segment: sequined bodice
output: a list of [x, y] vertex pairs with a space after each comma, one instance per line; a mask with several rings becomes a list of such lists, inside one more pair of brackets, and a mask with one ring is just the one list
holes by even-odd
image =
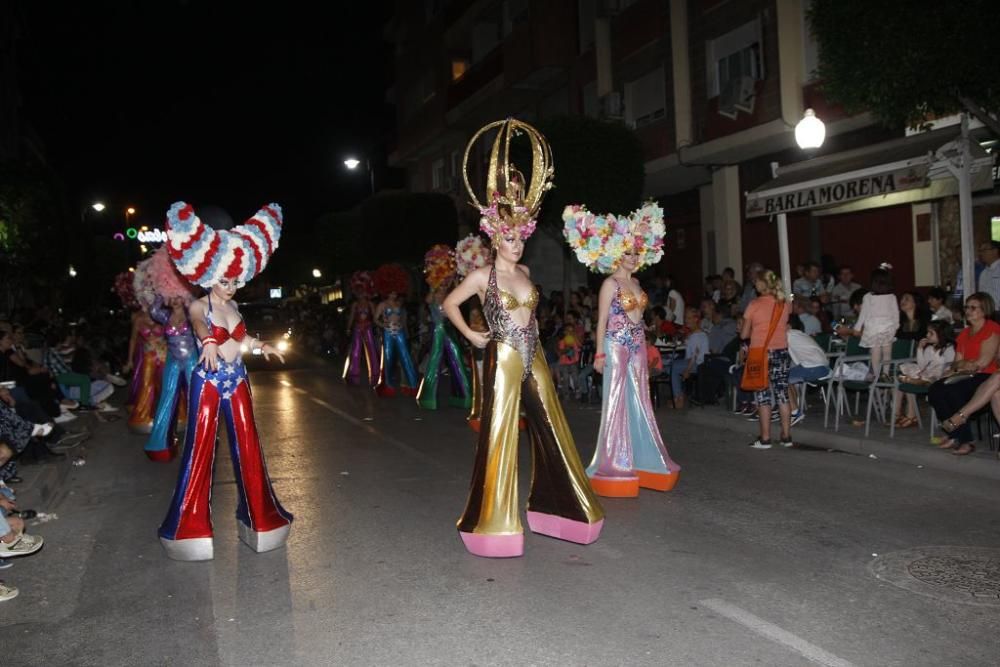
[[533, 311], [536, 307], [538, 303], [539, 297], [537, 289], [532, 286], [532, 290], [528, 297], [522, 303], [514, 294], [498, 288], [498, 293], [500, 302], [505, 310], [511, 311], [522, 307]]
[[527, 377], [530, 373], [538, 341], [538, 330], [534, 307], [537, 302], [537, 292], [533, 292], [534, 298], [530, 297], [521, 305], [527, 307], [527, 302], [534, 302], [530, 308], [531, 314], [527, 325], [523, 327], [517, 324], [512, 318], [503, 295], [513, 296], [497, 287], [495, 267], [491, 269], [487, 286], [483, 311], [493, 339], [498, 343], [504, 343], [516, 349], [521, 355], [524, 368], [523, 378]]
[[630, 312], [636, 310], [643, 312], [648, 304], [648, 296], [643, 290], [638, 297], [630, 290], [622, 290], [619, 284], [618, 289], [618, 295], [621, 306], [625, 311]]
[[632, 320], [627, 313], [632, 309], [625, 307], [630, 298], [634, 309], [639, 303], [643, 303], [647, 299], [644, 292], [640, 298], [636, 298], [633, 294], [626, 295], [626, 290], [621, 289], [619, 285], [611, 302], [605, 336], [606, 340], [627, 347], [632, 353], [644, 347], [645, 341], [644, 327], [641, 319], [637, 322]]

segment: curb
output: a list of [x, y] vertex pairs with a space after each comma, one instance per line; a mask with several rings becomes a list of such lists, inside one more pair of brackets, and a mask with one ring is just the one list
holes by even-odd
[[[826, 429], [809, 428], [800, 424], [793, 429], [795, 441], [803, 445], [861, 455], [874, 455], [880, 459], [1000, 481], [1000, 464], [994, 452], [981, 452], [966, 456], [954, 456], [926, 444], [859, 437]], [[756, 425], [726, 411], [709, 408], [690, 408], [679, 418], [693, 424], [740, 432], [756, 433]]]

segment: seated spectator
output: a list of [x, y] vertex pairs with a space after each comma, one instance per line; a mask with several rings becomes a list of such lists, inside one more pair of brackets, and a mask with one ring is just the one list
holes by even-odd
[[799, 408], [796, 386], [801, 383], [815, 382], [830, 375], [829, 360], [825, 352], [816, 342], [814, 338], [804, 332], [801, 318], [793, 314], [789, 319], [787, 334], [789, 355], [793, 364], [789, 370], [788, 382], [791, 402], [793, 407], [791, 425], [798, 424], [806, 416]]
[[[955, 358], [955, 344], [954, 335], [951, 325], [943, 320], [932, 320], [928, 325], [926, 337], [917, 343], [916, 363], [910, 362], [900, 363], [899, 370], [901, 383], [910, 384], [930, 384], [941, 378], [949, 369]], [[896, 420], [896, 428], [908, 428], [918, 424], [916, 398], [913, 393], [906, 393], [906, 406]], [[895, 391], [894, 404], [902, 405], [901, 401], [903, 392]]]
[[952, 311], [947, 305], [947, 293], [941, 287], [933, 287], [928, 292], [927, 300], [932, 320], [941, 320], [951, 324], [953, 323], [953, 316]]
[[821, 333], [832, 333], [832, 321], [829, 313], [824, 307], [820, 298], [811, 296], [808, 308], [808, 312], [819, 320], [821, 327]]
[[[26, 395], [40, 404], [51, 417], [61, 418], [60, 397], [53, 380], [47, 369], [31, 362], [20, 355], [15, 351], [13, 337], [10, 330], [0, 331], [0, 381], [13, 381]], [[72, 403], [66, 403], [68, 408]]]
[[70, 331], [52, 329], [50, 333], [43, 354], [43, 363], [59, 385], [64, 397], [78, 400], [81, 406], [109, 411], [115, 410], [105, 402], [112, 394], [115, 388], [106, 380], [92, 380], [88, 374], [74, 372], [66, 362], [65, 355], [71, 359], [75, 351], [75, 335]]
[[718, 311], [727, 317], [735, 318], [736, 311], [740, 309], [741, 305], [741, 292], [739, 283], [733, 280], [724, 280], [721, 289], [721, 295], [718, 304]]
[[684, 382], [696, 374], [708, 351], [708, 336], [700, 328], [700, 317], [697, 309], [690, 307], [685, 310], [685, 327], [689, 332], [685, 340], [685, 355], [683, 359], [675, 359], [671, 367], [671, 383], [674, 406], [679, 409], [684, 407], [685, 403]]
[[814, 296], [818, 297], [825, 302], [828, 298], [827, 290], [821, 279], [821, 268], [817, 262], [809, 261], [803, 265], [803, 272], [801, 277], [794, 281], [792, 288], [793, 293], [797, 297], [804, 297], [807, 299]]
[[696, 396], [692, 399], [692, 403], [697, 402], [703, 404], [716, 404], [724, 389], [730, 369], [737, 361], [740, 345], [738, 338], [738, 322], [713, 310], [709, 316], [713, 321], [713, 326], [708, 335], [708, 351], [699, 370]]
[[655, 344], [655, 336], [650, 332], [646, 332], [646, 351], [647, 365], [650, 379], [663, 373], [663, 365], [662, 356]]
[[665, 309], [661, 306], [654, 306], [650, 311], [651, 321], [647, 328], [654, 334], [657, 339], [674, 336], [678, 330], [672, 321], [668, 321]]
[[703, 302], [701, 325], [702, 331], [705, 331], [708, 337], [709, 345], [708, 354], [720, 354], [723, 350], [738, 333], [736, 321], [719, 311], [713, 302]]
[[793, 301], [793, 314], [797, 316], [803, 327], [804, 332], [810, 336], [814, 336], [822, 332], [822, 326], [821, 321], [809, 312], [810, 301], [807, 297], [796, 296]]
[[842, 324], [846, 322], [851, 313], [850, 298], [854, 291], [862, 287], [861, 285], [853, 281], [853, 272], [851, 266], [843, 265], [838, 272], [838, 281], [833, 287], [830, 292], [830, 302], [834, 321], [839, 321], [843, 319]]
[[[10, 558], [28, 555], [36, 552], [43, 546], [43, 539], [39, 536], [28, 535], [24, 532], [25, 526], [22, 517], [9, 514], [18, 511], [16, 502], [5, 496], [0, 496], [0, 561]], [[0, 581], [0, 602], [12, 599], [18, 595], [18, 588]], [[0, 464], [6, 463], [13, 455], [13, 451], [7, 443], [0, 441]]]
[[926, 337], [928, 323], [930, 319], [930, 315], [925, 306], [921, 295], [914, 292], [904, 292], [899, 299], [900, 315], [900, 325], [896, 333], [896, 339], [920, 341]]

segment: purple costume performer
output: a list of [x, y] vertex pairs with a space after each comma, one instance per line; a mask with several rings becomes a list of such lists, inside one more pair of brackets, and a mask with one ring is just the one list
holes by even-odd
[[352, 306], [351, 335], [351, 345], [344, 365], [343, 379], [351, 384], [359, 384], [362, 365], [361, 354], [364, 353], [369, 385], [373, 388], [377, 385], [380, 376], [381, 356], [374, 331], [373, 323], [374, 319], [373, 308], [370, 300], [374, 295], [374, 286], [370, 273], [366, 271], [358, 271], [351, 277], [351, 287], [357, 299]]

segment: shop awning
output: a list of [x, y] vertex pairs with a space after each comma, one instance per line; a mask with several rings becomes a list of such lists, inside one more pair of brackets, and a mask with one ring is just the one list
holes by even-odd
[[[899, 203], [892, 194], [929, 187], [932, 181], [953, 177], [948, 168], [949, 161], [960, 153], [961, 130], [957, 127], [948, 127], [852, 150], [778, 167], [775, 178], [747, 194], [745, 213], [747, 218], [834, 207], [850, 202], [858, 202], [859, 208], [872, 208]], [[972, 191], [992, 188], [992, 158], [976, 142], [971, 142]], [[940, 191], [928, 190], [927, 199], [941, 196]]]

